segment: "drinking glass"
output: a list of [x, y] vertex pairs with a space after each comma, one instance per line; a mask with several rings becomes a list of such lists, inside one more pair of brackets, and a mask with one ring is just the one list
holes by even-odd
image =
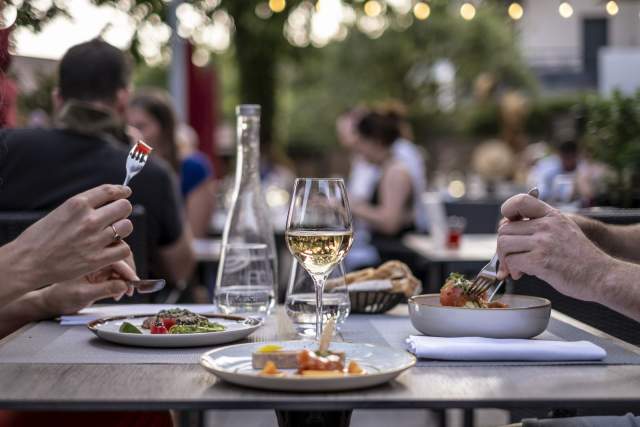
[[223, 273], [216, 284], [214, 299], [221, 312], [225, 314], [245, 314], [266, 317], [275, 304], [274, 291], [274, 274], [267, 244], [255, 243], [228, 243]]
[[295, 182], [287, 219], [285, 235], [288, 248], [294, 257], [311, 276], [314, 284], [316, 310], [315, 323], [316, 340], [322, 335], [323, 291], [327, 278], [337, 264], [346, 256], [353, 242], [352, 218], [343, 179], [335, 178], [298, 178]]
[[[305, 337], [311, 338], [315, 336], [315, 312], [316, 308], [315, 295], [315, 285], [311, 277], [307, 272], [295, 259], [292, 264], [287, 290], [285, 304], [286, 313], [293, 324], [297, 333]], [[324, 324], [331, 318], [335, 318], [337, 330], [343, 324], [350, 312], [351, 304], [345, 280], [343, 264], [339, 262], [327, 279], [322, 299], [323, 308], [322, 315], [322, 320]]]

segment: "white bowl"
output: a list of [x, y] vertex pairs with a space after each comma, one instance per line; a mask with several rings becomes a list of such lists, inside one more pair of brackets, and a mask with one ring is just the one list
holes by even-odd
[[468, 308], [441, 306], [439, 299], [439, 294], [427, 294], [411, 297], [408, 302], [411, 321], [416, 329], [426, 335], [444, 337], [463, 337], [510, 338], [530, 338], [538, 335], [546, 329], [550, 318], [551, 304], [549, 300], [537, 297], [518, 295], [504, 295], [499, 301], [509, 304], [509, 308]]

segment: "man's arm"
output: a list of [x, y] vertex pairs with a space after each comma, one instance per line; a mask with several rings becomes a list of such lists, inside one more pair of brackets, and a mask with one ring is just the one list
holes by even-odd
[[593, 242], [604, 251], [613, 257], [632, 262], [640, 262], [640, 224], [628, 225], [613, 225], [578, 215], [568, 215], [580, 228], [585, 235]]
[[609, 268], [604, 276], [604, 280], [598, 285], [594, 286], [599, 295], [594, 300], [639, 322], [640, 322], [640, 282], [637, 281], [640, 276], [640, 265], [615, 259], [611, 262]]

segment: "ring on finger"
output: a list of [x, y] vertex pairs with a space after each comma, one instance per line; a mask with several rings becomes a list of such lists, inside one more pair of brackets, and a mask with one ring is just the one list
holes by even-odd
[[113, 232], [113, 240], [117, 242], [122, 240], [122, 238], [115, 227], [115, 225], [113, 224], [110, 226]]

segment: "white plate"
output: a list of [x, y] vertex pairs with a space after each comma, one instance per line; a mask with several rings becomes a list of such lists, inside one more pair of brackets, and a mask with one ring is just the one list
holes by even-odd
[[[144, 319], [155, 314], [149, 314], [109, 317], [92, 321], [87, 325], [89, 329], [102, 339], [124, 345], [147, 347], [191, 347], [224, 344], [239, 340], [249, 335], [262, 325], [262, 320], [254, 318], [216, 314], [202, 314], [210, 320], [221, 324], [226, 327], [225, 331], [204, 333], [182, 334], [151, 334], [150, 331], [141, 327]], [[141, 334], [121, 333], [118, 328], [126, 321], [134, 325], [144, 333]]]
[[550, 318], [551, 304], [547, 299], [529, 296], [505, 294], [499, 301], [509, 304], [509, 308], [469, 308], [441, 306], [439, 300], [439, 294], [426, 294], [415, 296], [409, 299], [409, 309], [411, 321], [414, 327], [425, 335], [445, 337], [475, 337], [498, 338], [530, 338], [538, 335], [546, 329]]
[[[321, 392], [350, 390], [376, 386], [392, 380], [405, 370], [413, 367], [416, 361], [414, 356], [403, 350], [368, 344], [340, 343], [331, 343], [331, 350], [345, 352], [347, 361], [354, 360], [368, 372], [362, 375], [347, 375], [337, 378], [312, 378], [295, 375], [295, 370], [283, 370], [288, 374], [283, 377], [260, 376], [258, 370], [252, 368], [251, 361], [251, 354], [267, 343], [258, 343], [241, 344], [212, 350], [201, 356], [200, 362], [203, 367], [225, 381], [238, 385], [269, 390], [288, 391]], [[268, 343], [279, 345], [288, 350], [313, 349], [317, 348], [317, 343], [312, 341], [281, 341]]]

